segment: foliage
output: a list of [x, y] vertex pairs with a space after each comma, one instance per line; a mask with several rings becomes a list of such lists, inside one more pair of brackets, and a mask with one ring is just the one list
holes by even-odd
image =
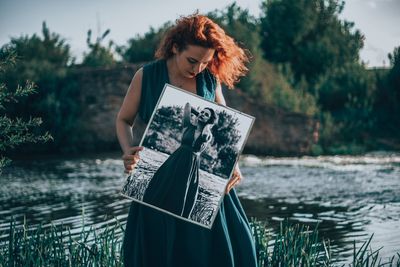
[[[42, 123], [41, 117], [31, 118], [27, 121], [18, 117], [14, 118], [10, 118], [5, 107], [6, 104], [14, 103], [18, 103], [18, 99], [32, 94], [36, 92], [34, 85], [32, 82], [27, 81], [24, 87], [18, 85], [14, 91], [8, 89], [4, 83], [0, 83], [0, 164], [0, 174], [3, 167], [10, 163], [9, 159], [3, 156], [3, 153], [10, 149], [14, 149], [18, 146], [28, 143], [46, 142], [52, 139], [51, 135], [47, 132], [43, 134], [39, 134], [35, 131]], [[4, 49], [0, 51], [0, 73], [2, 74], [5, 70], [13, 67], [16, 63], [16, 55], [14, 51]]]
[[389, 57], [392, 68], [389, 74], [389, 80], [392, 85], [395, 92], [394, 92], [397, 99], [400, 99], [400, 46], [399, 46], [394, 49], [393, 53], [388, 55]]
[[[259, 267], [276, 266], [345, 266], [337, 264], [341, 259], [333, 256], [331, 249], [329, 240], [320, 240], [318, 236], [318, 232], [317, 228], [312, 230], [305, 226], [297, 224], [291, 226], [287, 220], [280, 224], [279, 231], [275, 235], [268, 231], [266, 223], [252, 219], [251, 226], [255, 242]], [[369, 247], [373, 236], [363, 243], [359, 249], [356, 249], [356, 244], [354, 241], [354, 246], [352, 263], [348, 265], [352, 267], [400, 266], [400, 253], [384, 262], [379, 256], [379, 249], [374, 251]]]
[[70, 47], [60, 35], [55, 33], [51, 33], [45, 22], [42, 22], [42, 32], [43, 38], [41, 38], [34, 33], [31, 37], [27, 36], [23, 36], [16, 38], [15, 37], [11, 38], [10, 45], [13, 49], [17, 55], [19, 60], [17, 67], [22, 63], [31, 61], [44, 62], [48, 62], [44, 68], [47, 68], [49, 64], [57, 67], [69, 65], [73, 63], [75, 59], [70, 55]]
[[154, 59], [154, 54], [156, 50], [158, 45], [161, 41], [163, 35], [166, 31], [172, 25], [171, 21], [163, 24], [160, 28], [156, 29], [152, 27], [150, 27], [149, 31], [142, 35], [136, 35], [135, 37], [128, 40], [128, 44], [125, 46], [118, 46], [116, 50], [122, 57], [125, 62], [134, 63], [139, 63], [146, 62], [150, 61]]
[[22, 227], [15, 224], [15, 222], [11, 221], [8, 236], [8, 240], [0, 246], [0, 266], [124, 266], [120, 258], [122, 243], [120, 237], [117, 236], [118, 228], [122, 227], [118, 224], [107, 226], [103, 229], [98, 229], [83, 226], [80, 232], [76, 236], [69, 228], [62, 226], [57, 227], [53, 225], [49, 227], [40, 226], [36, 228], [29, 228], [25, 220]]
[[149, 128], [146, 136], [143, 142], [143, 145], [153, 148], [157, 150], [165, 153], [172, 154], [179, 146], [181, 136], [182, 128], [182, 124], [183, 110], [181, 106], [168, 106], [164, 107], [158, 108], [153, 118]]
[[92, 31], [88, 30], [87, 34], [87, 38], [86, 42], [91, 52], [84, 54], [82, 65], [91, 67], [112, 66], [116, 63], [112, 53], [113, 40], [109, 42], [108, 47], [102, 46], [101, 43], [110, 32], [109, 28], [103, 33], [101, 37], [97, 37], [94, 43], [91, 42]]
[[305, 90], [301, 90], [293, 87], [281, 73], [279, 69], [264, 59], [261, 46], [262, 38], [260, 34], [261, 26], [259, 19], [249, 14], [249, 10], [240, 8], [235, 2], [222, 10], [216, 10], [207, 14], [214, 20], [245, 49], [249, 51], [251, 59], [248, 65], [249, 71], [247, 75], [243, 77], [237, 86], [249, 95], [267, 104], [277, 106], [286, 110], [313, 115], [318, 111], [316, 100], [314, 96], [310, 94]]
[[[213, 138], [213, 150], [217, 151], [218, 156], [209, 162], [209, 164], [203, 164], [206, 166], [214, 166], [217, 170], [219, 175], [223, 177], [228, 178], [234, 166], [238, 152], [237, 144], [241, 137], [239, 131], [237, 130], [238, 120], [237, 118], [231, 115], [224, 110], [220, 111], [222, 112], [217, 112], [218, 116], [218, 123], [212, 128]], [[214, 170], [213, 168], [208, 171]], [[208, 151], [212, 149], [210, 148]]]
[[216, 10], [208, 13], [207, 15], [215, 21], [231, 36], [237, 41], [238, 45], [245, 49], [249, 53], [247, 53], [251, 58], [248, 68], [250, 69], [249, 73], [244, 77], [243, 77], [238, 85], [244, 91], [253, 96], [259, 96], [259, 82], [256, 78], [257, 71], [263, 71], [260, 69], [255, 70], [255, 66], [261, 63], [262, 59], [262, 52], [259, 46], [261, 40], [258, 33], [259, 31], [259, 25], [257, 20], [254, 16], [250, 15], [248, 10], [240, 7], [235, 3], [233, 3], [222, 10]]
[[352, 141], [357, 140], [363, 140], [363, 134], [371, 130], [375, 124], [375, 119], [373, 115], [373, 107], [376, 89], [374, 75], [359, 64], [346, 64], [345, 65], [332, 71], [320, 85], [319, 94], [319, 102], [323, 111], [329, 111], [333, 116], [337, 124], [343, 124], [341, 134], [342, 140]]
[[[365, 149], [375, 149], [399, 147], [400, 133], [397, 128], [400, 123], [400, 54], [398, 46], [389, 56], [392, 68], [369, 70], [360, 62], [359, 53], [363, 45], [363, 35], [354, 28], [354, 23], [339, 19], [345, 3], [339, 0], [286, 0], [264, 0], [262, 4], [262, 13], [260, 17], [252, 16], [247, 9], [243, 9], [234, 3], [221, 10], [216, 10], [207, 14], [223, 27], [227, 33], [235, 38], [239, 45], [248, 49], [251, 59], [248, 65], [249, 71], [241, 80], [237, 87], [261, 103], [276, 106], [288, 111], [301, 113], [321, 119], [321, 141], [316, 148], [319, 152], [345, 151], [346, 147], [353, 151], [362, 151], [361, 146]], [[81, 137], [79, 130], [85, 128], [81, 120], [79, 95], [80, 89], [74, 75], [78, 70], [74, 64], [75, 59], [71, 56], [70, 47], [60, 35], [51, 32], [43, 21], [42, 36], [23, 36], [15, 38], [1, 48], [5, 57], [10, 48], [15, 51], [19, 60], [14, 68], [5, 67], [0, 80], [7, 88], [15, 88], [29, 80], [38, 85], [37, 93], [19, 97], [19, 106], [4, 102], [4, 106], [11, 118], [19, 117], [28, 121], [31, 116], [43, 118], [43, 127], [54, 136], [54, 142], [39, 146], [31, 145], [23, 146], [28, 151], [76, 152], [79, 148], [77, 144]], [[125, 62], [135, 63], [152, 60], [155, 50], [165, 32], [173, 23], [168, 22], [158, 28], [150, 28], [148, 32], [130, 39], [126, 45], [115, 48]], [[107, 47], [101, 44], [111, 31], [106, 31], [92, 42], [90, 29], [87, 34], [87, 43], [90, 50], [84, 57], [82, 65], [90, 67], [113, 66], [117, 63], [113, 55], [114, 42], [110, 41]], [[386, 139], [379, 142], [374, 140]]]
[[[293, 226], [289, 225], [288, 222], [281, 223], [279, 231], [273, 241], [271, 235], [268, 235], [265, 228], [265, 224], [253, 220], [253, 227], [254, 235], [256, 238], [256, 244], [260, 266], [329, 266], [331, 258], [331, 254], [329, 246], [324, 242], [321, 244], [318, 239], [318, 233], [317, 229], [311, 230], [307, 227], [303, 226], [297, 224]], [[267, 244], [272, 241], [274, 245], [272, 248]]]
[[297, 81], [301, 80], [303, 76], [310, 85], [309, 91], [313, 94], [314, 85], [318, 82], [319, 78], [339, 66], [349, 63], [357, 63], [359, 59], [359, 52], [363, 45], [363, 35], [357, 30], [353, 30], [354, 23], [346, 21], [342, 21], [337, 17], [342, 11], [344, 6], [344, 2], [336, 0], [302, 0], [298, 1], [294, 0], [281, 1], [277, 0], [267, 0], [262, 3], [262, 8], [263, 14], [261, 18], [261, 27], [263, 39], [261, 45], [267, 59], [276, 63], [289, 63]]
[[76, 85], [76, 80], [70, 79], [70, 65], [74, 60], [70, 54], [70, 48], [58, 34], [51, 33], [48, 27], [43, 22], [42, 33], [42, 39], [35, 34], [32, 36], [22, 36], [18, 38], [12, 38], [10, 42], [1, 48], [2, 53], [7, 56], [11, 50], [15, 52], [19, 60], [15, 68], [7, 68], [1, 78], [1, 82], [6, 84], [7, 88], [17, 88], [19, 84], [24, 84], [27, 79], [33, 82], [38, 86], [37, 94], [21, 97], [19, 100], [20, 105], [5, 105], [6, 109], [10, 117], [20, 117], [28, 120], [31, 116], [43, 118], [43, 128], [51, 133], [54, 138], [54, 142], [39, 146], [25, 146], [24, 151], [28, 152], [32, 150], [37, 152], [40, 151], [62, 151], [70, 148], [70, 144], [76, 139], [75, 136], [80, 134], [76, 130], [80, 128], [77, 119], [79, 116], [79, 102], [76, 101], [79, 90]]
[[[281, 72], [295, 89], [308, 92], [315, 101], [315, 106], [321, 110], [314, 113], [322, 119], [321, 124], [323, 131], [320, 145], [317, 150], [323, 150], [327, 153], [363, 151], [376, 145], [372, 140], [374, 136], [382, 134], [387, 125], [395, 125], [395, 120], [386, 119], [399, 110], [392, 108], [390, 113], [385, 106], [390, 94], [393, 100], [391, 107], [396, 107], [396, 97], [387, 81], [391, 78], [375, 74], [367, 69], [360, 61], [359, 54], [364, 38], [360, 32], [354, 28], [354, 23], [338, 18], [344, 7], [344, 2], [336, 0], [289, 1], [267, 0], [262, 3], [261, 29], [263, 38], [261, 45], [265, 54], [265, 58], [281, 67]], [[329, 112], [329, 121], [324, 119]], [[392, 134], [397, 131], [392, 128]]]
[[374, 111], [376, 112], [378, 119], [378, 125], [381, 129], [385, 129], [392, 136], [394, 136], [400, 139], [400, 134], [398, 130], [398, 125], [400, 125], [400, 47], [396, 47], [393, 52], [389, 56], [391, 67], [388, 71], [382, 72], [376, 71], [377, 81], [377, 85], [378, 89], [377, 94], [374, 105]]

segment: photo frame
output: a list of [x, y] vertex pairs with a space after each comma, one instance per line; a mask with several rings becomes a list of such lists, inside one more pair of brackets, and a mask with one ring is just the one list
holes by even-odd
[[205, 99], [199, 96], [166, 83], [143, 135], [140, 144], [144, 149], [139, 152], [140, 160], [132, 172], [127, 176], [120, 194], [135, 201], [195, 224], [210, 229], [212, 226], [225, 193], [225, 189], [244, 146], [254, 122], [254, 117], [233, 109]]

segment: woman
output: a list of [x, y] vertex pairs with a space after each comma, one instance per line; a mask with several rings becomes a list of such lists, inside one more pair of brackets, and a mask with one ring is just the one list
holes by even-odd
[[[210, 128], [216, 122], [217, 118], [215, 111], [211, 108], [205, 108], [200, 112], [191, 108], [190, 103], [185, 104], [183, 118], [183, 134], [181, 140], [181, 146], [171, 154], [168, 158], [158, 169], [152, 178], [143, 196], [143, 201], [178, 215], [189, 218], [194, 206], [198, 194], [199, 178], [200, 154], [204, 151], [211, 140], [212, 136]], [[196, 115], [196, 119], [192, 124], [191, 119], [192, 112]]]
[[[145, 123], [149, 121], [165, 83], [169, 83], [212, 101], [225, 105], [225, 101], [221, 89], [221, 82], [231, 88], [247, 70], [245, 64], [248, 60], [245, 51], [236, 45], [233, 39], [227, 35], [216, 23], [204, 16], [196, 14], [191, 16], [180, 18], [172, 28], [167, 32], [156, 53], [157, 60], [146, 65], [137, 71], [133, 78], [121, 108], [118, 114], [116, 124], [117, 135], [123, 152], [123, 159], [126, 172], [131, 171], [140, 159], [139, 152], [144, 148], [133, 146], [132, 141], [132, 126], [137, 113]], [[242, 266], [248, 267], [257, 266], [254, 242], [249, 225], [233, 186], [239, 182], [242, 176], [238, 167], [235, 165], [235, 171], [226, 188], [226, 193], [211, 230], [174, 217], [136, 202], [132, 202], [126, 227], [123, 248], [123, 252], [125, 266]]]

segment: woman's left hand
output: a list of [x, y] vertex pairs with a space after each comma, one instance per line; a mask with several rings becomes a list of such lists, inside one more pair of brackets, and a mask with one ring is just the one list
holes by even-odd
[[228, 194], [231, 189], [241, 181], [243, 177], [239, 168], [238, 164], [236, 164], [232, 176], [228, 182], [225, 193]]

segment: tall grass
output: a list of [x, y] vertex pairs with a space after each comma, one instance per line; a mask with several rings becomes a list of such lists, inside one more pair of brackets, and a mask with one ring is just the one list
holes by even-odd
[[379, 256], [379, 249], [374, 251], [369, 246], [371, 242], [373, 235], [357, 250], [355, 240], [354, 242], [353, 257], [352, 262], [346, 265], [338, 263], [343, 261], [343, 259], [333, 257], [332, 254], [329, 240], [325, 240], [319, 241], [317, 228], [310, 230], [308, 226], [300, 225], [299, 224], [291, 225], [287, 222], [281, 223], [278, 233], [268, 232], [265, 222], [257, 221], [253, 219], [251, 223], [253, 235], [255, 239], [258, 262], [260, 267], [275, 266], [285, 267], [300, 266], [340, 266], [363, 267], [376, 267], [385, 266], [387, 267], [400, 266], [400, 253], [385, 261]]
[[[8, 238], [1, 241], [0, 246], [0, 266], [83, 266], [123, 266], [121, 256], [122, 238], [121, 231], [125, 231], [118, 221], [114, 224], [98, 229], [91, 227], [83, 227], [74, 232], [64, 226], [57, 226], [51, 225], [47, 227], [41, 226], [34, 228], [29, 228], [25, 221], [23, 225], [17, 225], [12, 219], [9, 229], [5, 234]], [[286, 223], [282, 223], [277, 233], [270, 232], [264, 223], [252, 219], [251, 227], [256, 243], [258, 261], [260, 267], [273, 266], [289, 267], [296, 266], [346, 266], [357, 267], [400, 266], [400, 253], [385, 262], [379, 257], [379, 250], [372, 251], [369, 247], [373, 236], [357, 250], [354, 242], [353, 260], [346, 265], [338, 263], [340, 259], [333, 259], [330, 248], [329, 241], [319, 241], [317, 229], [311, 230], [307, 227], [300, 225], [290, 225]]]
[[11, 221], [7, 240], [3, 240], [0, 245], [0, 266], [83, 266], [123, 266], [121, 258], [121, 235], [118, 236], [117, 227], [121, 227], [119, 223], [101, 229], [97, 229], [84, 227], [76, 233], [72, 232], [69, 228], [62, 226], [57, 226], [51, 225], [45, 228], [41, 225], [35, 229], [28, 228], [26, 222], [21, 226], [17, 226], [14, 221]]

